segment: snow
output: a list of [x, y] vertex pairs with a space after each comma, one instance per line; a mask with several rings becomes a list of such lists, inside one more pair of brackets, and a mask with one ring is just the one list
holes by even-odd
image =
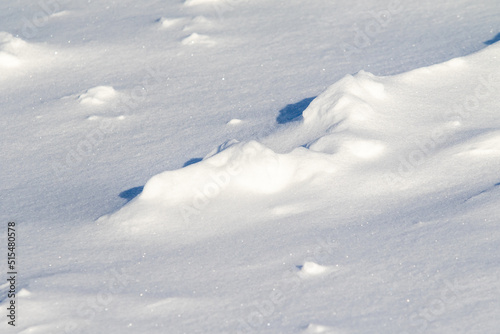
[[99, 86], [90, 89], [85, 93], [79, 96], [78, 100], [82, 104], [90, 104], [99, 105], [104, 104], [113, 98], [117, 94], [113, 87], [109, 86]]
[[301, 266], [300, 267], [300, 271], [298, 275], [303, 278], [306, 278], [310, 276], [314, 276], [328, 273], [332, 269], [325, 266], [323, 266], [313, 262], [306, 262]]
[[[0, 88], [2, 92], [0, 194], [2, 222], [17, 222], [17, 327], [8, 326], [4, 314], [0, 327], [2, 333], [492, 333], [498, 333], [500, 304], [499, 220], [500, 178], [500, 48], [496, 26], [500, 8], [496, 0], [424, 1], [413, 4], [396, 1], [276, 1], [272, 0], [80, 1], [44, 0], [27, 4], [11, 0], [0, 3]], [[0, 306], [6, 313], [8, 282], [0, 285]], [[2, 233], [0, 243], [7, 246], [7, 234]]]
[[182, 44], [184, 45], [199, 44], [203, 44], [208, 46], [212, 46], [216, 44], [209, 36], [196, 33], [192, 33], [192, 34], [182, 40]]

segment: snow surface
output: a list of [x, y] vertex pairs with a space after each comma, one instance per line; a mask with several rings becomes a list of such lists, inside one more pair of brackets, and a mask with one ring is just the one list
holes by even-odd
[[[273, 0], [99, 1], [44, 0], [30, 3], [8, 0], [0, 4], [0, 64], [2, 165], [0, 171], [2, 222], [18, 222], [18, 317], [15, 329], [1, 321], [1, 333], [498, 333], [500, 305], [500, 207], [500, 47], [497, 28], [500, 7], [497, 1], [421, 1], [412, 5], [401, 1], [277, 1]], [[8, 283], [0, 284], [0, 307], [6, 310]], [[0, 235], [1, 245], [7, 245], [6, 233]]]

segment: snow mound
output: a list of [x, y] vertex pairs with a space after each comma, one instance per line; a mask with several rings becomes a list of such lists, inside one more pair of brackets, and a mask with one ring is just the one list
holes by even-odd
[[[466, 129], [475, 129], [477, 136], [481, 133], [487, 137], [482, 144], [477, 143], [475, 153], [483, 152], [494, 153], [498, 144], [497, 135], [492, 133], [488, 123], [498, 124], [498, 119], [491, 111], [498, 97], [499, 68], [497, 58], [500, 48], [494, 45], [483, 51], [468, 57], [455, 59], [439, 64], [390, 77], [378, 77], [370, 73], [362, 71], [354, 75], [348, 75], [331, 86], [311, 102], [303, 113], [303, 121], [288, 133], [275, 135], [273, 140], [290, 145], [279, 144], [285, 151], [300, 145], [313, 151], [336, 154], [338, 159], [348, 164], [361, 160], [369, 162], [385, 160], [386, 163], [403, 159], [404, 152], [421, 151], [408, 158], [415, 161], [423, 161], [441, 153], [440, 147], [446, 142], [461, 145], [459, 138]], [[430, 100], [438, 88], [442, 93]]]
[[123, 120], [127, 117], [124, 115], [120, 115], [111, 117], [107, 116], [95, 115], [91, 115], [87, 117], [87, 120], [91, 121], [106, 120]]
[[228, 124], [226, 125], [238, 125], [242, 123], [243, 121], [240, 119], [232, 119], [226, 123]]
[[307, 328], [301, 333], [308, 334], [315, 334], [319, 333], [324, 334], [337, 334], [344, 333], [339, 331], [332, 327], [311, 323], [307, 326]]
[[330, 273], [333, 269], [329, 267], [321, 265], [318, 264], [314, 262], [307, 261], [301, 266], [300, 267], [299, 276], [302, 278], [306, 278], [316, 276], [318, 276]]
[[299, 138], [300, 142], [295, 141], [292, 147], [301, 145], [312, 151], [333, 154], [337, 154], [338, 160], [353, 161], [357, 159], [370, 160], [383, 156], [386, 150], [387, 144], [384, 128], [391, 128], [396, 119], [387, 115], [384, 109], [377, 106], [387, 103], [391, 100], [386, 88], [385, 78], [377, 77], [370, 73], [362, 71], [355, 75], [348, 75], [330, 87], [311, 102], [303, 113], [303, 120], [297, 128], [286, 135]]
[[200, 45], [213, 46], [217, 43], [210, 38], [210, 36], [196, 33], [192, 33], [192, 34], [182, 40], [181, 43], [184, 45], [196, 45], [194, 44]]
[[[294, 183], [299, 183], [312, 179], [317, 172], [334, 172], [334, 168], [322, 154], [312, 154], [303, 148], [286, 155], [276, 153], [256, 141], [245, 143], [234, 143], [222, 148], [220, 152], [208, 157], [200, 163], [175, 171], [168, 171], [157, 175], [150, 179], [146, 184], [140, 198], [145, 200], [156, 199], [168, 200], [171, 204], [193, 196], [193, 189], [197, 189], [207, 196], [212, 196], [229, 186], [248, 192], [267, 194], [278, 192]], [[306, 155], [308, 159], [304, 159]]]
[[6, 32], [0, 32], [0, 67], [10, 68], [19, 66], [21, 63], [19, 56], [19, 52], [28, 44], [20, 38], [17, 38]]
[[321, 135], [306, 144], [306, 147], [314, 151], [329, 153], [338, 153], [352, 158], [371, 159], [381, 156], [385, 149], [386, 143], [380, 131], [386, 118], [381, 110], [376, 109], [377, 102], [382, 101], [387, 98], [386, 90], [382, 78], [377, 77], [370, 73], [362, 71], [353, 76], [348, 75], [330, 87], [309, 105], [303, 114], [304, 126], [320, 128]]
[[385, 88], [381, 79], [368, 72], [360, 71], [356, 76], [348, 75], [330, 87], [316, 99], [311, 102], [307, 109], [303, 112], [304, 123], [309, 124], [315, 122], [325, 122], [329, 124], [345, 123], [357, 124], [370, 119], [374, 111], [372, 107], [366, 101], [367, 96], [382, 100], [385, 96]]
[[83, 94], [78, 97], [79, 103], [86, 105], [101, 105], [106, 103], [114, 99], [117, 94], [116, 90], [110, 86], [98, 86], [88, 90]]
[[32, 293], [28, 290], [24, 288], [21, 288], [17, 294], [18, 297], [29, 297], [31, 294]]
[[74, 13], [74, 11], [66, 10], [62, 10], [58, 12], [55, 12], [49, 16], [52, 17], [56, 17], [54, 18], [61, 17], [62, 17], [70, 15], [73, 13]]
[[187, 20], [187, 18], [172, 18], [162, 17], [156, 21], [160, 24], [160, 28], [165, 29], [173, 27]]
[[224, 196], [237, 200], [243, 197], [247, 199], [281, 192], [304, 183], [314, 184], [318, 175], [334, 173], [336, 169], [329, 156], [321, 153], [312, 152], [304, 148], [298, 148], [287, 154], [278, 154], [265, 146], [255, 141], [240, 143], [236, 141], [231, 141], [222, 145], [211, 153], [200, 162], [178, 170], [164, 172], [154, 176], [146, 183], [141, 194], [117, 212], [108, 217], [103, 217], [101, 221], [108, 218], [117, 222], [129, 221], [158, 223], [164, 221], [161, 217], [169, 216], [169, 224], [174, 225], [184, 224], [189, 221], [192, 215], [200, 212]]

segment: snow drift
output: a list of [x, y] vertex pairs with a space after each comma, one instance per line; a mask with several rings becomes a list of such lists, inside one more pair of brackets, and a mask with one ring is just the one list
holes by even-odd
[[[183, 225], [190, 217], [214, 204], [223, 192], [225, 200], [231, 202], [244, 200], [267, 201], [292, 191], [306, 193], [313, 189], [327, 204], [332, 195], [331, 188], [351, 200], [375, 194], [390, 194], [404, 190], [407, 197], [427, 191], [426, 186], [437, 182], [445, 188], [452, 188], [464, 183], [474, 170], [481, 172], [483, 181], [492, 182], [498, 177], [500, 149], [500, 124], [498, 113], [500, 82], [499, 45], [494, 45], [474, 55], [390, 77], [378, 77], [363, 71], [353, 76], [348, 75], [330, 87], [315, 99], [303, 113], [303, 120], [298, 124], [290, 123], [262, 140], [243, 143], [231, 141], [220, 146], [199, 163], [174, 171], [167, 171], [151, 178], [140, 195], [115, 214], [101, 218], [100, 222], [110, 220], [118, 224], [125, 223], [136, 227], [135, 232], [149, 225]], [[170, 221], [164, 224], [166, 215]]]

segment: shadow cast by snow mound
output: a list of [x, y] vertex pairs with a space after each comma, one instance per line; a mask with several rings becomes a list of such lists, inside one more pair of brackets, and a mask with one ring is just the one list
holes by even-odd
[[499, 41], [500, 41], [500, 33], [497, 34], [497, 35], [490, 40], [483, 42], [483, 43], [487, 45], [491, 45]]
[[311, 98], [306, 98], [298, 102], [293, 104], [289, 104], [285, 107], [279, 111], [279, 115], [276, 120], [278, 124], [283, 124], [296, 121], [300, 121], [302, 118], [302, 114], [304, 110], [306, 110], [309, 105], [316, 97], [309, 97]]
[[139, 187], [134, 187], [124, 191], [119, 194], [119, 197], [125, 199], [129, 201], [133, 199], [140, 194], [143, 190], [144, 186], [137, 186]]
[[183, 164], [183, 167], [186, 167], [194, 164], [199, 162], [203, 160], [203, 158], [193, 158], [187, 161]]

